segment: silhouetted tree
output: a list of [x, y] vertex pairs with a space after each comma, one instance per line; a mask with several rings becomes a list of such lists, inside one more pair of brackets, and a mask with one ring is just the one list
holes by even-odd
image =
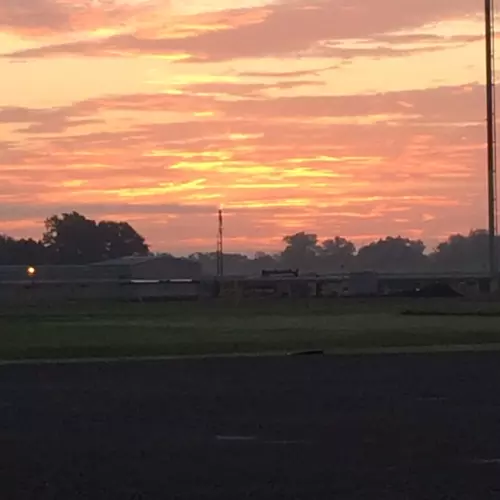
[[64, 213], [60, 216], [54, 215], [45, 220], [45, 231], [42, 238], [43, 243], [49, 250], [50, 259], [53, 263], [60, 264], [85, 264], [102, 260], [103, 251], [100, 239], [97, 235], [97, 225], [95, 221], [91, 220], [76, 212]]
[[356, 249], [354, 243], [342, 237], [337, 236], [333, 239], [328, 239], [323, 241], [319, 250], [319, 255], [321, 271], [328, 273], [328, 272], [332, 273], [350, 269], [355, 259]]
[[13, 264], [12, 260], [16, 252], [15, 253], [16, 240], [6, 235], [0, 235], [0, 263], [3, 265], [9, 265]]
[[[285, 268], [298, 269], [302, 272], [335, 273], [344, 271], [367, 270], [392, 272], [425, 271], [485, 272], [488, 268], [488, 233], [483, 230], [473, 230], [467, 235], [454, 234], [439, 244], [430, 255], [426, 255], [423, 241], [399, 237], [387, 237], [360, 248], [357, 254], [354, 243], [339, 236], [319, 242], [316, 234], [303, 231], [283, 237], [285, 248], [280, 254], [272, 255], [258, 251], [253, 258], [237, 253], [225, 253], [224, 258], [225, 275], [260, 275], [262, 270]], [[0, 234], [0, 265], [82, 264], [132, 255], [149, 255], [149, 248], [144, 239], [131, 225], [125, 222], [103, 221], [97, 222], [76, 212], [52, 216], [45, 221], [45, 231], [41, 241], [30, 239], [16, 239]], [[206, 275], [216, 274], [216, 252], [197, 252], [189, 258], [200, 262]], [[496, 243], [500, 259], [500, 237]]]
[[44, 264], [47, 260], [47, 250], [40, 241], [36, 241], [30, 238], [31, 239], [21, 239], [16, 242], [16, 256], [14, 259], [16, 265], [39, 265]]
[[388, 237], [369, 244], [361, 248], [356, 257], [356, 269], [361, 270], [388, 271], [396, 272], [401, 271], [420, 271], [425, 270], [427, 263], [427, 258], [425, 254], [425, 244], [421, 241], [404, 238], [399, 237]]
[[293, 235], [288, 235], [283, 238], [284, 243], [287, 245], [281, 255], [281, 262], [284, 267], [295, 268], [299, 268], [305, 271], [310, 271], [315, 269], [317, 263], [315, 261], [320, 252], [320, 248], [318, 244], [318, 239], [316, 234], [309, 234], [304, 232], [300, 232]]
[[5, 235], [0, 235], [0, 265], [37, 265], [42, 264], [46, 261], [47, 253], [45, 248], [42, 243], [31, 239], [26, 239], [16, 240]]
[[48, 250], [50, 260], [57, 264], [86, 264], [106, 259], [132, 255], [147, 255], [149, 250], [142, 237], [127, 223], [105, 221], [98, 223], [76, 212], [65, 213], [60, 216], [54, 215], [45, 221], [45, 231], [42, 241]]
[[256, 274], [260, 275], [263, 270], [270, 270], [278, 268], [280, 259], [280, 255], [270, 255], [264, 252], [256, 252], [253, 260], [253, 264], [252, 268], [253, 270], [252, 274]]
[[[279, 264], [279, 258], [262, 252], [257, 252], [254, 258], [251, 258], [246, 255], [235, 253], [224, 253], [224, 272], [226, 276], [233, 275], [260, 275], [262, 270], [267, 269], [275, 269]], [[199, 262], [201, 264], [203, 271], [206, 275], [215, 275], [217, 268], [216, 262], [217, 257], [215, 252], [198, 252], [190, 255], [189, 259]]]
[[103, 250], [103, 257], [109, 259], [118, 258], [131, 255], [148, 255], [149, 251], [149, 246], [145, 243], [145, 239], [139, 234], [126, 222], [100, 221], [97, 226], [99, 238], [102, 240]]
[[[441, 270], [454, 271], [470, 271], [483, 272], [488, 270], [489, 255], [488, 232], [485, 230], [472, 230], [467, 236], [456, 234], [449, 236], [447, 240], [439, 244], [430, 256], [433, 268], [437, 271]], [[500, 239], [497, 237], [497, 251], [500, 251]]]

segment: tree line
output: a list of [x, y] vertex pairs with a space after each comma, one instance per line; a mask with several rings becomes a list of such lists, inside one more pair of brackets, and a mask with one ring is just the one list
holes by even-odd
[[[315, 233], [301, 232], [283, 237], [284, 250], [274, 254], [258, 252], [252, 257], [235, 253], [225, 253], [224, 258], [225, 274], [240, 275], [259, 274], [264, 269], [298, 269], [302, 273], [316, 273], [321, 274], [368, 270], [391, 272], [417, 271], [421, 272], [458, 271], [485, 272], [488, 268], [488, 233], [483, 230], [473, 230], [467, 235], [454, 234], [429, 251], [422, 241], [401, 237], [386, 237], [357, 248], [353, 242], [340, 236], [320, 241]], [[96, 221], [75, 212], [52, 216], [45, 220], [43, 234], [41, 240], [27, 239], [16, 239], [0, 234], [0, 265], [33, 265], [54, 264], [79, 265], [132, 255], [151, 255], [150, 248], [143, 237], [128, 222]], [[197, 252], [188, 257], [201, 263], [206, 274], [215, 274], [217, 257], [215, 252]], [[497, 246], [500, 250], [500, 239]]]
[[[284, 251], [271, 255], [258, 251], [253, 258], [238, 254], [224, 254], [224, 267], [226, 274], [257, 274], [263, 269], [299, 269], [301, 273], [313, 273], [322, 274], [372, 270], [382, 272], [487, 272], [489, 263], [488, 254], [488, 233], [484, 230], [473, 230], [467, 235], [453, 234], [429, 252], [422, 240], [388, 236], [357, 248], [353, 242], [339, 236], [321, 241], [315, 233], [301, 232], [283, 237]], [[216, 269], [216, 253], [196, 253], [190, 257], [201, 262], [206, 272], [214, 273]], [[497, 249], [500, 249], [500, 239], [497, 237]], [[500, 251], [498, 257], [500, 262]]]
[[142, 236], [126, 222], [102, 221], [98, 222], [75, 212], [52, 216], [46, 219], [44, 223], [45, 230], [40, 240], [28, 239], [15, 239], [5, 235], [0, 235], [0, 265], [38, 265], [49, 264], [82, 265], [100, 261], [132, 255], [149, 255], [149, 247]]

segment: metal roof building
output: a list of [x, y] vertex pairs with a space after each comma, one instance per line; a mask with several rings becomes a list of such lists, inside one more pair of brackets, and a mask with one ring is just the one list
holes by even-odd
[[159, 280], [186, 279], [199, 280], [202, 275], [202, 269], [200, 264], [191, 260], [183, 258], [179, 258], [168, 256], [137, 256], [125, 257], [96, 263], [91, 265], [94, 275], [101, 275], [107, 279], [114, 278], [122, 280]]

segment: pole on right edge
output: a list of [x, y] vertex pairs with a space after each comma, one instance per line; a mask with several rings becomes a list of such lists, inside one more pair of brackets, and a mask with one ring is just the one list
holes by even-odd
[[495, 34], [494, 25], [494, 0], [485, 0], [485, 31], [486, 53], [486, 95], [487, 117], [487, 144], [488, 216], [488, 247], [489, 273], [491, 281], [490, 286], [491, 292], [497, 289], [497, 274], [496, 235], [497, 230], [496, 223], [496, 150], [495, 82], [495, 64], [494, 38]]

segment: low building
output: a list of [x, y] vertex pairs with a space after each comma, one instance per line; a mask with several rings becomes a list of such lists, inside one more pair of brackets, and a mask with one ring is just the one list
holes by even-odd
[[379, 291], [379, 277], [377, 273], [367, 271], [365, 272], [354, 272], [349, 274], [347, 284], [347, 295], [354, 296], [371, 296], [378, 295]]
[[0, 266], [0, 304], [15, 303], [27, 303], [31, 304], [86, 300], [140, 300], [197, 299], [201, 293], [201, 264], [189, 260], [167, 256], [130, 257], [106, 261], [86, 266], [41, 266], [31, 269], [26, 266]]
[[68, 281], [89, 280], [94, 278], [91, 271], [88, 266], [80, 265], [43, 265], [37, 266], [15, 265], [0, 265], [0, 283], [39, 281]]
[[202, 276], [202, 269], [200, 263], [184, 258], [178, 258], [171, 256], [142, 256], [140, 257], [132, 256], [95, 263], [91, 265], [94, 275], [100, 275], [104, 279], [133, 280], [174, 280], [178, 279], [189, 280], [200, 280]]

